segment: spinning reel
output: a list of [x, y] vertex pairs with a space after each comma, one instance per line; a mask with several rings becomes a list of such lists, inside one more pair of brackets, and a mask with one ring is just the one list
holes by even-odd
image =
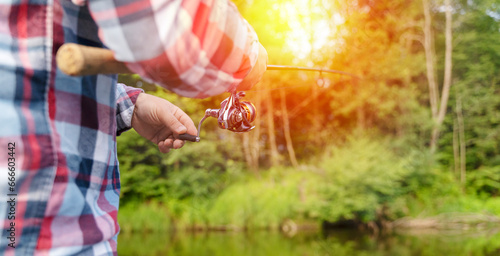
[[[233, 91], [230, 96], [221, 102], [221, 109], [207, 109], [204, 116], [201, 120], [198, 126], [198, 134], [197, 136], [186, 134], [179, 135], [179, 139], [197, 142], [201, 141], [200, 140], [201, 123], [208, 117], [213, 117], [218, 119], [218, 124], [219, 128], [229, 130], [235, 132], [247, 132], [255, 128], [250, 124], [256, 119], [256, 110], [254, 105], [248, 101], [241, 101], [239, 100], [245, 96], [245, 92], [239, 92]], [[336, 70], [317, 68], [302, 67], [278, 65], [267, 65], [267, 70], [283, 70], [306, 71], [319, 72], [321, 76], [321, 72], [334, 73], [342, 75], [347, 75], [359, 79], [359, 77], [350, 73]]]
[[200, 121], [198, 127], [198, 135], [196, 136], [185, 134], [180, 135], [179, 139], [192, 141], [195, 142], [199, 142], [200, 138], [201, 126], [204, 120], [208, 117], [213, 117], [218, 119], [218, 124], [219, 128], [228, 130], [234, 132], [248, 132], [254, 128], [251, 123], [256, 119], [256, 108], [250, 101], [241, 101], [239, 100], [245, 96], [245, 92], [239, 92], [233, 91], [229, 97], [222, 101], [220, 109], [206, 109], [204, 117]]

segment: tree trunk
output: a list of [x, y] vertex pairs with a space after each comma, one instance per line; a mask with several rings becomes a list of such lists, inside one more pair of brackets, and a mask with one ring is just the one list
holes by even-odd
[[[254, 172], [258, 172], [259, 165], [260, 149], [260, 139], [261, 123], [261, 119], [260, 117], [256, 117], [254, 125], [255, 125], [255, 128], [250, 132], [251, 134], [251, 149], [250, 151], [252, 155], [254, 166]], [[262, 97], [260, 93], [258, 93], [254, 102], [256, 108], [258, 114], [260, 110], [262, 105]]]
[[460, 169], [460, 153], [458, 133], [458, 121], [456, 120], [454, 120], [453, 131], [453, 141], [454, 169], [454, 175], [455, 177], [459, 177]]
[[360, 130], [365, 130], [366, 124], [366, 119], [364, 107], [365, 98], [366, 97], [362, 96], [362, 93], [357, 80], [355, 82], [355, 90], [357, 97], [357, 99], [361, 99], [359, 101], [359, 103], [356, 109], [357, 127]]
[[283, 126], [286, 144], [290, 159], [291, 163], [296, 169], [298, 166], [293, 146], [293, 144], [291, 136], [289, 123], [288, 114], [286, 103], [286, 97], [284, 89], [280, 89], [281, 106]]
[[246, 163], [247, 161], [247, 167], [250, 168], [252, 164], [252, 160], [250, 156], [249, 149], [250, 148], [248, 135], [247, 134], [243, 134], [242, 139], [242, 147], [243, 153], [245, 157]]
[[257, 176], [257, 169], [255, 161], [254, 163], [254, 158], [252, 157], [250, 137], [249, 133], [243, 133], [242, 139], [243, 141], [242, 145], [243, 149], [244, 156], [247, 163], [247, 167], [248, 167], [250, 171], [254, 172]]
[[435, 118], [438, 112], [437, 105], [438, 107], [438, 91], [437, 84], [435, 76], [435, 70], [434, 63], [435, 55], [433, 51], [433, 42], [432, 23], [430, 11], [429, 0], [423, 0], [424, 20], [424, 25], [423, 29], [424, 33], [424, 46], [426, 59], [427, 77], [428, 82], [429, 86], [429, 97], [431, 109], [432, 117]]
[[435, 123], [432, 132], [430, 144], [431, 152], [435, 152], [437, 146], [437, 142], [439, 137], [440, 129], [445, 117], [451, 84], [452, 72], [452, 17], [450, 0], [445, 0], [445, 5], [446, 9], [445, 13], [446, 17], [445, 28], [445, 62], [444, 79], [440, 103], [438, 109], [438, 100], [439, 98], [437, 85], [434, 74], [435, 67], [434, 65], [435, 53], [433, 52], [432, 27], [432, 23], [430, 15], [430, 9], [428, 0], [423, 0], [425, 21], [424, 30], [424, 45], [426, 56], [427, 75], [429, 84], [429, 88], [432, 116]]
[[266, 112], [267, 122], [268, 134], [269, 138], [270, 154], [271, 166], [275, 166], [279, 165], [279, 153], [277, 149], [274, 120], [274, 108], [272, 100], [271, 93], [269, 93], [267, 97], [266, 103], [267, 107], [267, 114]]
[[463, 187], [465, 186], [466, 176], [466, 147], [465, 140], [464, 123], [462, 109], [461, 97], [458, 94], [456, 104], [457, 121], [458, 125], [458, 131], [460, 154], [460, 181]]
[[[311, 125], [309, 128], [309, 132], [312, 134], [316, 134], [317, 135], [310, 138], [310, 143], [317, 146], [320, 145], [320, 139], [321, 141], [320, 134], [322, 125], [320, 120], [321, 114], [319, 110], [319, 105], [317, 100], [313, 100], [311, 106], [310, 116], [312, 116]], [[315, 30], [313, 25], [315, 16], [313, 13], [313, 2], [309, 0], [309, 29], [310, 35], [309, 40], [310, 48], [309, 57], [309, 61], [314, 62], [314, 45], [315, 37], [314, 39]], [[317, 83], [311, 83], [311, 94], [313, 99], [317, 99], [319, 94], [319, 89]]]

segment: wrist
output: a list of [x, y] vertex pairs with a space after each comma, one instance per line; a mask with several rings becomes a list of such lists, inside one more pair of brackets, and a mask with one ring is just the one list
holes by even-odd
[[133, 111], [131, 119], [131, 127], [133, 128], [135, 125], [138, 119], [138, 113], [140, 110], [140, 108], [146, 97], [146, 93], [142, 92], [136, 96], [134, 103]]

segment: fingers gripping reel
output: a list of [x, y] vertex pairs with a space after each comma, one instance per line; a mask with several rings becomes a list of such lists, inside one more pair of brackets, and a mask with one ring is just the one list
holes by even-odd
[[251, 122], [255, 121], [256, 115], [256, 108], [251, 102], [247, 101], [241, 101], [239, 100], [245, 96], [245, 92], [232, 92], [230, 96], [221, 102], [221, 105], [220, 109], [206, 109], [204, 117], [200, 121], [198, 127], [198, 132], [197, 141], [199, 141], [201, 129], [201, 125], [207, 117], [212, 117], [217, 118], [219, 128], [228, 130], [234, 132], [247, 132], [253, 129], [256, 126], [252, 126]]

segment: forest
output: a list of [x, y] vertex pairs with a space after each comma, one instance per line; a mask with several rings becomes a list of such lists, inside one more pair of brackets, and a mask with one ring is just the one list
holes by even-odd
[[[117, 137], [122, 184], [119, 220], [122, 232], [181, 230], [285, 230], [316, 227], [330, 227], [344, 223], [376, 232], [402, 225], [418, 225], [418, 220], [432, 219], [437, 227], [459, 220], [463, 225], [475, 225], [479, 222], [498, 223], [500, 212], [500, 7], [498, 0], [382, 0], [331, 1], [325, 0], [234, 0], [242, 15], [254, 27], [269, 55], [269, 64], [325, 68], [345, 72], [341, 74], [318, 72], [268, 70], [260, 83], [246, 93], [244, 100], [252, 102], [258, 111], [251, 132], [235, 133], [218, 128], [216, 120], [212, 118], [203, 123], [200, 143], [189, 142], [181, 149], [162, 155], [154, 144], [142, 138], [133, 129]], [[146, 82], [135, 75], [121, 75], [119, 80], [127, 85], [141, 87], [148, 93], [164, 98], [181, 108], [198, 124], [208, 108], [216, 109], [229, 94], [203, 99], [183, 98]]]

